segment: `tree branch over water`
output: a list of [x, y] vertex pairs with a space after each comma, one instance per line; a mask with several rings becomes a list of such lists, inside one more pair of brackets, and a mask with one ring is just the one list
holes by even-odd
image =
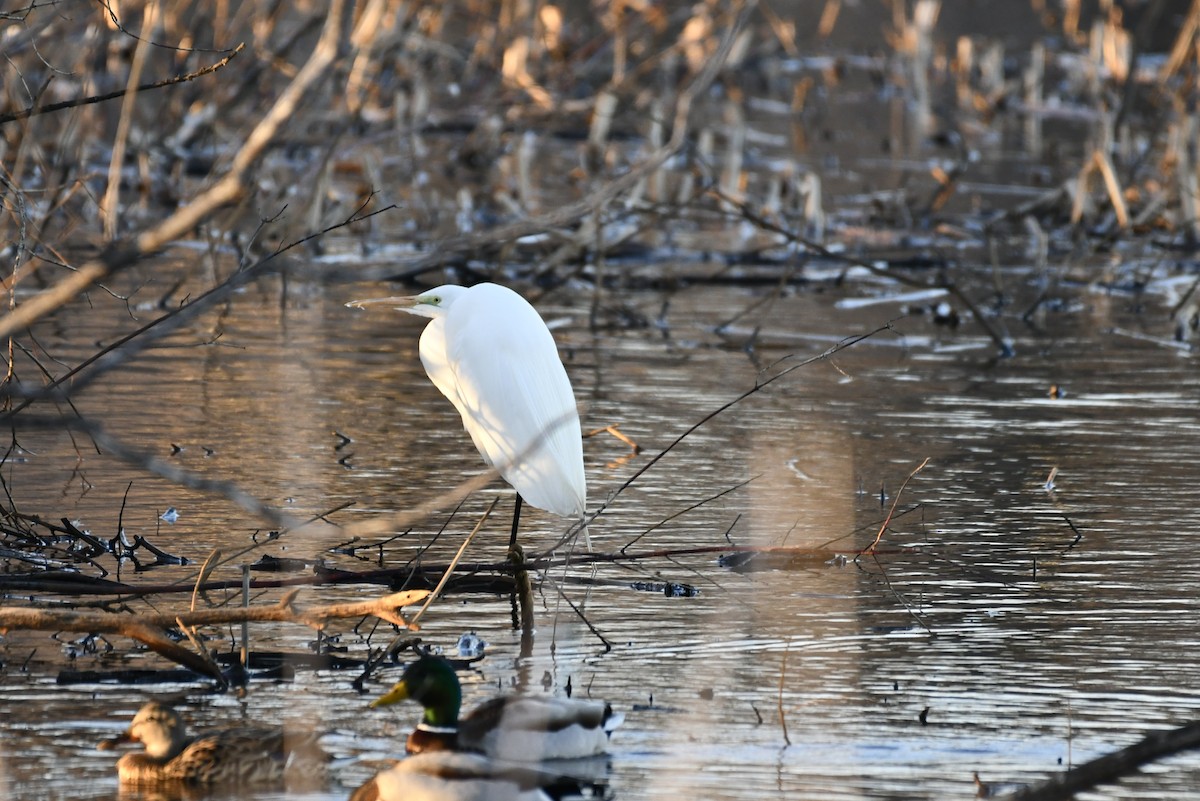
[[244, 43], [239, 43], [226, 57], [215, 63], [198, 70], [185, 74], [162, 80], [141, 84], [132, 90], [128, 88], [104, 94], [74, 99], [52, 104], [32, 106], [22, 111], [0, 114], [0, 125], [40, 115], [103, 102], [123, 97], [131, 91], [143, 92], [191, 81], [197, 78], [216, 72], [225, 66], [246, 47]]
[[245, 190], [248, 172], [295, 111], [306, 93], [327, 76], [337, 54], [341, 34], [344, 0], [333, 0], [320, 38], [309, 59], [250, 134], [235, 156], [227, 173], [212, 186], [156, 226], [130, 240], [115, 243], [98, 257], [86, 262], [73, 273], [49, 289], [34, 296], [0, 318], [0, 338], [10, 337], [63, 306], [98, 281], [181, 238], [206, 219], [215, 211], [240, 197]]

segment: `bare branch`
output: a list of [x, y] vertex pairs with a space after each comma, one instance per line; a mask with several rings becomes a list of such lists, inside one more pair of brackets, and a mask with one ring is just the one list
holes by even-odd
[[0, 609], [0, 633], [16, 629], [123, 635], [139, 641], [161, 655], [198, 673], [220, 679], [219, 673], [214, 677], [212, 663], [172, 641], [165, 635], [165, 629], [179, 625], [187, 627], [248, 622], [281, 622], [296, 623], [320, 629], [334, 619], [357, 618], [372, 615], [399, 626], [409, 627], [400, 610], [424, 599], [429, 593], [423, 590], [401, 592], [368, 601], [339, 603], [300, 609], [293, 606], [296, 590], [285, 595], [276, 605], [255, 607], [234, 607], [173, 613], [134, 615], [113, 613], [7, 607]]
[[116, 243], [99, 257], [87, 262], [55, 286], [35, 296], [0, 319], [0, 338], [11, 336], [64, 305], [97, 281], [182, 237], [219, 208], [237, 199], [245, 190], [245, 179], [249, 170], [293, 113], [303, 97], [318, 81], [327, 76], [337, 53], [345, 0], [334, 0], [331, 4], [322, 34], [311, 56], [266, 115], [251, 132], [242, 147], [235, 156], [228, 172], [211, 187], [155, 227], [139, 235], [131, 241]]
[[904, 491], [913, 478], [929, 463], [931, 457], [926, 457], [915, 469], [911, 471], [895, 495], [892, 505], [873, 542], [865, 551], [867, 553], [874, 553], [876, 548], [891, 522], [902, 495]]
[[245, 43], [239, 43], [226, 57], [215, 63], [196, 71], [181, 75], [104, 94], [85, 97], [42, 106], [36, 105], [17, 112], [0, 114], [0, 125], [40, 115], [121, 98], [129, 92], [143, 92], [190, 81], [215, 72], [224, 67], [245, 48]]

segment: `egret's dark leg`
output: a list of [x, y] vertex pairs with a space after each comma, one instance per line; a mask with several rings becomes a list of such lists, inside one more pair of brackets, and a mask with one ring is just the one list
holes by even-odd
[[511, 549], [516, 545], [520, 514], [523, 502], [521, 495], [517, 492], [514, 510], [509, 547]]
[[519, 627], [522, 631], [522, 653], [531, 652], [533, 624], [532, 595], [531, 583], [525, 565], [523, 552], [517, 543], [517, 535], [522, 504], [523, 500], [518, 492], [516, 497], [508, 556], [513, 567], [515, 600], [513, 613], [519, 612], [519, 618], [514, 614], [514, 627]]

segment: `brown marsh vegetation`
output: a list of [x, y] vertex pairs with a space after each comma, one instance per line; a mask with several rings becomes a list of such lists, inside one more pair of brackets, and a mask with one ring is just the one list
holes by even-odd
[[[373, 614], [403, 630], [400, 612], [436, 583], [444, 563], [413, 571], [350, 571], [292, 564], [287, 578], [247, 578], [247, 590], [311, 584], [417, 586], [415, 596], [297, 608], [289, 595], [219, 620], [205, 618], [207, 593], [241, 589], [235, 558], [271, 554], [275, 533], [314, 525], [232, 482], [188, 471], [73, 404], [93, 386], [122, 381], [122, 371], [246, 288], [393, 280], [426, 285], [495, 279], [536, 299], [585, 298], [593, 331], [656, 325], [623, 298], [699, 285], [755, 287], [757, 295], [719, 327], [724, 346], [755, 354], [780, 347], [756, 322], [780, 297], [864, 283], [912, 298], [903, 310], [955, 336], [986, 336], [994, 358], [1012, 357], [1018, 333], [1079, 312], [1079, 297], [1096, 291], [1118, 293], [1142, 309], [1140, 329], [1090, 331], [1093, 338], [1138, 337], [1166, 350], [1191, 352], [1200, 322], [1196, 260], [1200, 158], [1200, 3], [1031, 0], [1027, 3], [843, 2], [562, 3], [369, 0], [360, 3], [32, 2], [0, 13], [4, 90], [0, 103], [0, 213], [8, 304], [0, 322], [8, 359], [3, 394], [9, 461], [21, 459], [27, 431], [69, 431], [80, 463], [93, 449], [115, 455], [144, 472], [236, 503], [274, 533], [235, 555], [215, 555], [187, 586], [113, 577], [120, 565], [178, 565], [179, 557], [155, 537], [85, 532], [55, 508], [30, 508], [8, 491], [0, 524], [4, 628], [124, 634], [225, 686], [231, 659], [202, 644], [201, 628], [237, 618], [296, 621], [321, 629]], [[454, 496], [339, 525], [344, 550], [367, 549], [490, 482], [487, 474], [461, 483]], [[130, 310], [107, 341], [67, 344], [53, 334], [62, 315], [85, 315], [98, 292]], [[461, 566], [450, 590], [507, 591], [504, 564]], [[190, 608], [151, 617], [142, 602], [170, 591], [191, 594]], [[386, 649], [377, 644], [343, 663], [361, 672]], [[782, 559], [825, 561], [836, 551], [792, 548]], [[539, 569], [562, 565], [547, 553], [532, 555]], [[615, 453], [648, 468], [655, 456]], [[769, 369], [747, 396], [784, 373]], [[593, 555], [596, 561], [635, 558], [616, 552]], [[119, 521], [124, 498], [105, 499]]]

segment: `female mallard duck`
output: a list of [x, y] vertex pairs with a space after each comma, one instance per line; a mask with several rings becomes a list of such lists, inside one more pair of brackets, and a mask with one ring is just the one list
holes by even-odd
[[285, 732], [282, 728], [248, 727], [232, 728], [190, 738], [182, 720], [172, 707], [156, 702], [148, 702], [140, 709], [126, 732], [99, 745], [104, 750], [122, 742], [142, 742], [145, 752], [125, 754], [117, 762], [118, 777], [123, 784], [145, 785], [179, 783], [193, 786], [227, 784], [281, 784], [310, 786], [323, 781], [327, 756], [320, 749], [313, 734]]
[[386, 694], [369, 704], [374, 708], [410, 699], [420, 702], [425, 710], [422, 721], [407, 739], [407, 749], [412, 755], [428, 751], [473, 751], [495, 758], [525, 762], [589, 757], [605, 753], [611, 732], [623, 721], [623, 715], [614, 714], [610, 706], [603, 702], [528, 696], [502, 696], [488, 700], [459, 721], [462, 696], [460, 683], [452, 667], [443, 658], [424, 655], [406, 669], [399, 682]]
[[[352, 794], [349, 801], [549, 801], [553, 797], [541, 788], [560, 778], [516, 766], [502, 766], [487, 757], [477, 754], [442, 751], [432, 751], [407, 757], [393, 767], [378, 774]], [[576, 789], [580, 783], [571, 782]]]

